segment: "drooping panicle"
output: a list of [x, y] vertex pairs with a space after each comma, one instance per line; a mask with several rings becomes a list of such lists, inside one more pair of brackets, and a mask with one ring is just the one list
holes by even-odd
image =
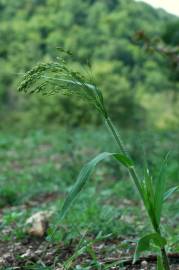
[[41, 63], [36, 66], [26, 73], [18, 89], [26, 93], [30, 94], [37, 93], [41, 93], [44, 95], [53, 95], [59, 93], [66, 95], [73, 95], [86, 100], [91, 103], [102, 113], [105, 118], [107, 115], [104, 105], [102, 93], [93, 82], [92, 84], [87, 78], [87, 77], [80, 73], [69, 68], [65, 61], [61, 59], [60, 63], [58, 62]]

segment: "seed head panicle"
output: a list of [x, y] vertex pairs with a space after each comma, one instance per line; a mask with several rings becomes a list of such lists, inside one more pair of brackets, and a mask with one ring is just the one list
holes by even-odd
[[80, 73], [69, 68], [65, 61], [61, 59], [61, 63], [57, 62], [43, 63], [39, 64], [33, 68], [25, 74], [23, 79], [19, 86], [18, 90], [30, 94], [36, 93], [40, 93], [44, 95], [53, 95], [59, 93], [66, 95], [74, 95], [87, 101], [93, 104], [97, 109], [99, 111], [106, 117], [107, 115], [104, 105], [103, 98], [102, 94], [95, 84], [91, 83], [86, 77]]

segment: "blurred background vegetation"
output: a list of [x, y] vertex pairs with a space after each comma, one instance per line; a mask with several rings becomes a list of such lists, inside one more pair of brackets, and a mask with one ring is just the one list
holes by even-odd
[[24, 73], [37, 63], [43, 61], [55, 60], [61, 53], [56, 47], [62, 47], [73, 52], [75, 56], [70, 64], [74, 66], [86, 65], [90, 66], [90, 71], [98, 86], [102, 89], [106, 103], [112, 117], [122, 128], [139, 129], [155, 128], [164, 129], [175, 129], [179, 128], [178, 95], [178, 78], [171, 75], [171, 71], [165, 58], [158, 54], [148, 54], [135, 40], [134, 36], [136, 32], [142, 30], [149, 36], [161, 37], [167, 44], [176, 45], [179, 40], [178, 18], [168, 14], [161, 10], [155, 10], [146, 4], [128, 0], [36, 0], [28, 1], [24, 0], [16, 1], [12, 0], [6, 1], [0, 0], [0, 107], [1, 127], [16, 126], [23, 128], [37, 127], [51, 125], [67, 125], [73, 127], [90, 125], [100, 125], [100, 119], [97, 113], [87, 108], [85, 103], [79, 100], [58, 96], [43, 97], [39, 95], [25, 96], [17, 92], [17, 87]]
[[[65, 196], [73, 184], [82, 166], [98, 153], [105, 151], [116, 151], [110, 136], [102, 124], [99, 114], [80, 99], [58, 95], [53, 96], [31, 95], [24, 95], [17, 90], [24, 73], [40, 62], [53, 61], [62, 54], [60, 47], [73, 52], [73, 56], [68, 59], [71, 67], [88, 71], [102, 91], [111, 117], [119, 127], [131, 156], [139, 166], [137, 168], [142, 180], [143, 175], [142, 164], [146, 162], [155, 179], [161, 164], [162, 158], [170, 151], [170, 156], [166, 172], [167, 180], [167, 187], [178, 186], [179, 172], [179, 153], [178, 149], [179, 133], [179, 93], [179, 56], [171, 62], [167, 55], [146, 49], [147, 43], [137, 39], [136, 33], [145, 33], [149, 40], [162, 39], [165, 47], [175, 50], [179, 42], [179, 18], [161, 10], [157, 10], [143, 3], [130, 0], [0, 0], [0, 151], [0, 224], [1, 232], [0, 242], [5, 241], [1, 248], [3, 255], [6, 249], [17, 250], [11, 245], [25, 238], [24, 225], [27, 217], [38, 211], [55, 209], [58, 213]], [[115, 245], [105, 244], [99, 253], [112, 255], [112, 250], [123, 252], [125, 257], [133, 253], [137, 235], [149, 232], [150, 226], [139, 201], [137, 193], [133, 188], [126, 170], [112, 161], [108, 160], [96, 169], [94, 174], [65, 220], [57, 235], [62, 244], [72, 243], [71, 239], [76, 244], [85, 230], [94, 239], [99, 232], [110, 239], [120, 239]], [[178, 194], [176, 193], [165, 207], [165, 213], [162, 221], [168, 237], [168, 252], [179, 252], [179, 211]], [[15, 262], [14, 266], [20, 265], [20, 269], [33, 269], [31, 268], [22, 268], [22, 259], [18, 250], [12, 257], [21, 262]], [[71, 269], [89, 269], [89, 260], [86, 267], [80, 259], [81, 267]], [[50, 223], [51, 229], [58, 223], [58, 216]], [[134, 246], [129, 243], [128, 238], [134, 240]], [[61, 250], [57, 253], [62, 255], [62, 263], [65, 262]], [[13, 265], [6, 262], [8, 267]]]

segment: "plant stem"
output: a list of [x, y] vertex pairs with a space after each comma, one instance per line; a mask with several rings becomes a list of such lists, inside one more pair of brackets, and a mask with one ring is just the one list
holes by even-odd
[[[165, 270], [170, 270], [169, 262], [168, 257], [166, 252], [165, 247], [161, 247], [163, 248], [160, 248], [161, 255], [162, 257], [162, 261], [164, 269]], [[154, 229], [156, 232], [157, 233], [162, 237], [161, 230], [160, 232], [160, 228], [158, 225], [156, 230], [154, 227]]]
[[[129, 158], [130, 158], [126, 150], [119, 133], [115, 126], [113, 124], [109, 117], [105, 118], [105, 123], [108, 129], [112, 135], [121, 153], [125, 156]], [[138, 190], [143, 201], [144, 202], [145, 200], [143, 194], [143, 192], [141, 186], [140, 181], [137, 174], [134, 166], [132, 167], [128, 167], [128, 170]], [[166, 270], [170, 270], [170, 268], [168, 258], [164, 246], [162, 249], [161, 247], [161, 252], [163, 264], [164, 269]], [[161, 235], [160, 229], [157, 225], [152, 223], [153, 226], [155, 231]]]
[[[108, 116], [105, 120], [105, 123], [108, 129], [112, 135], [116, 143], [119, 148], [120, 152], [125, 156], [129, 158], [129, 156], [120, 136], [119, 133], [113, 124], [109, 117]], [[128, 168], [130, 174], [139, 192], [142, 198], [143, 199], [144, 199], [142, 190], [138, 176], [134, 167], [134, 166]]]
[[120, 137], [119, 133], [115, 126], [113, 124], [110, 118], [108, 117], [106, 118], [105, 119], [105, 123], [108, 129], [113, 136], [117, 145], [120, 149], [120, 151], [121, 151], [123, 155], [128, 156], [127, 152], [121, 138]]
[[164, 247], [162, 249], [161, 247], [161, 252], [163, 264], [165, 270], [170, 270], [169, 262], [168, 257], [166, 253], [166, 251]]

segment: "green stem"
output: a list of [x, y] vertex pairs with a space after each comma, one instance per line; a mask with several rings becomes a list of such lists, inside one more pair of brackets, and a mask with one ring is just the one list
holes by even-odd
[[[113, 124], [109, 117], [105, 118], [105, 123], [108, 129], [112, 135], [121, 153], [125, 156], [129, 158], [130, 158], [126, 150], [119, 133], [118, 131]], [[140, 181], [137, 174], [134, 165], [133, 167], [129, 167], [128, 170], [137, 188], [144, 203], [145, 205], [145, 199], [143, 193], [142, 187], [141, 186]], [[170, 268], [168, 258], [164, 246], [162, 249], [161, 247], [161, 252], [163, 264], [165, 270], [170, 270]], [[152, 222], [152, 224], [154, 228], [155, 231], [161, 235], [160, 228], [156, 224]], [[150, 218], [150, 215], [149, 216]]]
[[120, 136], [118, 131], [114, 125], [113, 124], [110, 118], [108, 117], [106, 118], [105, 119], [105, 123], [108, 129], [113, 136], [117, 145], [122, 153], [123, 155], [128, 156], [127, 152]]
[[[105, 123], [108, 129], [112, 135], [116, 143], [119, 148], [120, 152], [125, 156], [129, 158], [129, 156], [126, 150], [119, 133], [113, 124], [109, 117], [108, 116], [105, 120]], [[143, 200], [144, 200], [144, 198], [142, 190], [138, 176], [134, 167], [135, 166], [128, 168], [130, 174], [138, 190]]]
[[[169, 262], [168, 257], [166, 252], [165, 247], [161, 247], [163, 248], [160, 248], [161, 255], [162, 257], [162, 261], [164, 269], [165, 270], [170, 270]], [[160, 236], [162, 236], [161, 233], [159, 226], [156, 231], [156, 228], [155, 230]]]
[[163, 248], [165, 247], [161, 248], [161, 252], [163, 264], [164, 269], [166, 270], [170, 270], [169, 262], [167, 254], [165, 248]]

